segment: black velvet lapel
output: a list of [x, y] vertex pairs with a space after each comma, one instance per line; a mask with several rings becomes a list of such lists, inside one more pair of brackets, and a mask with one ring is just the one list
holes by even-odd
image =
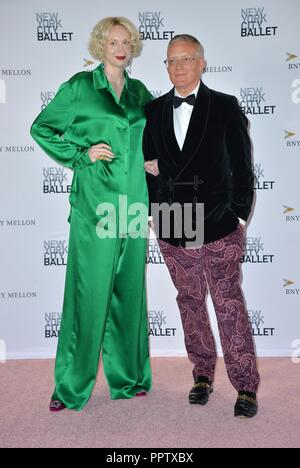
[[184, 170], [187, 168], [197, 153], [204, 137], [208, 122], [210, 107], [210, 89], [201, 82], [197, 96], [196, 102], [192, 113], [189, 126], [182, 151], [180, 149], [178, 145], [174, 131], [173, 116], [173, 105], [174, 87], [167, 95], [163, 106], [162, 125], [162, 134], [165, 147], [170, 158], [175, 166], [178, 167], [178, 172], [175, 181], [179, 178]]
[[165, 147], [170, 158], [175, 166], [178, 166], [178, 162], [182, 158], [182, 154], [177, 142], [176, 137], [174, 132], [173, 115], [173, 104], [174, 88], [167, 94], [165, 102], [163, 106], [162, 125], [162, 134]]
[[204, 137], [208, 121], [210, 109], [210, 92], [209, 88], [205, 86], [203, 82], [201, 82], [196, 101], [191, 117], [191, 118], [181, 155], [181, 159], [182, 163], [176, 179], [178, 179], [183, 171], [187, 168], [197, 153]]

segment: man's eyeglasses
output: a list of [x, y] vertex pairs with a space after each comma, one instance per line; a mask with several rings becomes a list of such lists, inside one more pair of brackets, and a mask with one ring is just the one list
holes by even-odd
[[169, 68], [173, 68], [180, 64], [181, 65], [185, 67], [191, 66], [195, 61], [196, 59], [196, 57], [192, 56], [185, 56], [180, 58], [168, 59], [164, 60], [164, 62], [168, 69]]

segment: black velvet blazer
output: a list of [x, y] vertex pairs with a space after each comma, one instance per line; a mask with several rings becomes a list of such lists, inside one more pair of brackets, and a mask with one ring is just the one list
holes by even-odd
[[[160, 173], [157, 177], [147, 174], [147, 179], [149, 191], [150, 205], [165, 203], [169, 204], [178, 203], [182, 205], [190, 202], [194, 207], [193, 214], [195, 214], [195, 203], [204, 203], [204, 242], [208, 243], [224, 237], [234, 231], [238, 224], [238, 218], [248, 219], [252, 206], [254, 180], [251, 156], [251, 145], [247, 129], [247, 119], [240, 109], [237, 99], [233, 96], [211, 90], [201, 82], [182, 151], [178, 146], [173, 127], [173, 104], [174, 88], [168, 93], [148, 103], [145, 108], [146, 118], [146, 126], [144, 131], [143, 148], [145, 160], [157, 159]], [[174, 235], [174, 225], [166, 238], [161, 232], [156, 232], [157, 236], [173, 245], [185, 245], [187, 238], [183, 232], [179, 238]], [[195, 227], [195, 218], [192, 223]], [[171, 220], [176, 224], [176, 219]]]

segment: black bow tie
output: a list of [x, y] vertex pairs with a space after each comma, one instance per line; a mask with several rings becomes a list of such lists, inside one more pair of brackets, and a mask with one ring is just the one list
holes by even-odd
[[173, 104], [174, 108], [178, 108], [183, 102], [185, 102], [193, 106], [195, 103], [196, 99], [195, 94], [191, 94], [186, 97], [182, 98], [177, 96], [173, 96]]

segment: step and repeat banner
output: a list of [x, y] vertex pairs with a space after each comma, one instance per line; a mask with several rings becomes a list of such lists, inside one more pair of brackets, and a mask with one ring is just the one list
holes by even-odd
[[[299, 356], [300, 344], [300, 180], [300, 35], [299, 30], [300, 0], [209, 0], [188, 0], [183, 7], [176, 6], [173, 0], [136, 0], [124, 3], [118, 0], [113, 3], [96, 0], [0, 0], [0, 237], [1, 247], [0, 270], [0, 361], [16, 358], [42, 358], [54, 356], [59, 333], [68, 247], [68, 199], [73, 174], [46, 156], [30, 137], [29, 130], [34, 117], [53, 99], [60, 84], [79, 71], [89, 72], [98, 65], [89, 55], [87, 47], [91, 30], [96, 23], [105, 16], [127, 16], [139, 28], [144, 45], [142, 55], [134, 61], [130, 70], [131, 76], [142, 80], [156, 98], [171, 89], [164, 62], [168, 42], [175, 34], [188, 33], [196, 36], [204, 45], [208, 65], [203, 80], [209, 87], [236, 96], [249, 119], [256, 179], [256, 197], [254, 214], [247, 230], [245, 254], [241, 260], [243, 271], [243, 286], [253, 335], [259, 356]], [[183, 336], [175, 291], [153, 234], [149, 241], [147, 264], [149, 327], [152, 355], [169, 356], [185, 355]], [[212, 305], [209, 301], [212, 324], [220, 351], [217, 327]]]

